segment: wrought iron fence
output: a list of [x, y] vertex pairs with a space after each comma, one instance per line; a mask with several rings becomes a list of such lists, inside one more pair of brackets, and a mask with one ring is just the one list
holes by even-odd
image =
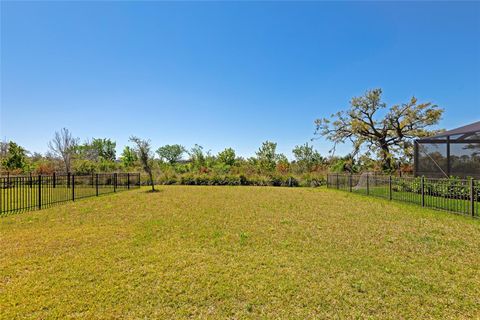
[[480, 217], [480, 181], [473, 179], [443, 179], [419, 177], [398, 177], [366, 173], [359, 175], [337, 174], [327, 174], [327, 187], [336, 189], [394, 200], [413, 203], [425, 207], [468, 215], [476, 218]]
[[4, 214], [45, 208], [59, 203], [116, 192], [127, 190], [140, 187], [140, 173], [100, 173], [85, 175], [63, 174], [54, 174], [51, 175], [25, 176], [10, 176], [0, 177], [0, 216]]

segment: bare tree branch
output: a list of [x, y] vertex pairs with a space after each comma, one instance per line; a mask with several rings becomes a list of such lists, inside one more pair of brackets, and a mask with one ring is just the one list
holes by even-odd
[[73, 157], [75, 153], [75, 148], [77, 147], [79, 139], [78, 138], [74, 138], [69, 130], [65, 128], [61, 128], [60, 132], [55, 132], [54, 138], [50, 141], [48, 145], [52, 153], [57, 157], [61, 158], [64, 164], [65, 169], [66, 173], [71, 172], [71, 162]]

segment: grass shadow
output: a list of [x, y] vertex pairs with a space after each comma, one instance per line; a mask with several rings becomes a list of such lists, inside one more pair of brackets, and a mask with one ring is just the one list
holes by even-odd
[[156, 193], [163, 192], [163, 190], [157, 189], [151, 190], [153, 189], [150, 189], [143, 192], [148, 193]]

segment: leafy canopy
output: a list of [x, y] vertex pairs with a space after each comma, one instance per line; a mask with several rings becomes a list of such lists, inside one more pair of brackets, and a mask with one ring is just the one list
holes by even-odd
[[192, 147], [189, 153], [191, 164], [193, 168], [199, 169], [206, 166], [207, 164], [207, 159], [210, 155], [209, 151], [205, 154], [204, 149], [201, 145], [195, 144], [193, 148]]
[[125, 168], [129, 168], [134, 165], [134, 164], [138, 159], [138, 157], [136, 153], [131, 147], [127, 146], [126, 146], [123, 151], [121, 155], [121, 161], [123, 165]]
[[302, 170], [310, 171], [317, 165], [321, 164], [324, 160], [323, 158], [317, 150], [315, 150], [313, 146], [306, 143], [303, 145], [297, 145], [292, 151], [295, 158], [296, 162], [301, 169]]
[[116, 142], [110, 139], [104, 138], [95, 138], [90, 142], [85, 142], [84, 144], [76, 146], [76, 150], [79, 156], [83, 159], [97, 162], [102, 161], [108, 161], [113, 162], [116, 158]]
[[231, 148], [227, 148], [222, 151], [218, 153], [217, 157], [217, 161], [223, 165], [231, 166], [235, 165], [236, 160], [236, 156], [235, 151]]
[[443, 114], [443, 110], [430, 102], [419, 103], [414, 96], [406, 103], [389, 107], [381, 100], [382, 92], [381, 88], [367, 91], [363, 96], [352, 98], [348, 109], [332, 115], [329, 119], [325, 118], [315, 120], [316, 135], [321, 135], [334, 143], [333, 152], [338, 143], [344, 143], [350, 141], [353, 145], [353, 154], [356, 155], [366, 147], [367, 153], [375, 153], [382, 160], [382, 168], [386, 171], [393, 170], [395, 157], [412, 157], [413, 139], [430, 135], [434, 133], [427, 128], [437, 124]]
[[1, 163], [3, 168], [8, 169], [6, 170], [23, 169], [27, 164], [27, 151], [22, 147], [10, 140], [6, 146], [6, 154]]
[[181, 145], [177, 144], [173, 144], [175, 145], [166, 145], [161, 147], [157, 149], [156, 153], [158, 154], [160, 158], [166, 161], [171, 164], [177, 163], [181, 160], [183, 155], [186, 151], [185, 147]]
[[256, 153], [257, 161], [257, 162], [261, 169], [267, 170], [268, 171], [272, 171], [275, 169], [276, 165], [277, 156], [276, 151], [277, 143], [272, 142], [268, 141], [264, 141], [261, 146]]

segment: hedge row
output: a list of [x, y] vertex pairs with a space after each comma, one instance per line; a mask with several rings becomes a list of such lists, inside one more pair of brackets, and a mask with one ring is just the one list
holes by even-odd
[[[156, 178], [156, 184], [171, 185], [179, 185], [228, 186], [270, 186], [293, 187], [316, 187], [325, 185], [325, 179], [322, 177], [314, 177], [308, 176], [304, 177], [284, 176], [275, 175], [269, 176], [258, 175], [254, 176], [236, 175], [218, 175], [196, 174], [185, 174], [180, 176], [164, 177], [166, 176]], [[148, 181], [142, 180], [146, 183]]]
[[[424, 190], [425, 194], [448, 198], [461, 198], [466, 199], [470, 197], [470, 192], [471, 192], [469, 183], [464, 180], [453, 178], [448, 179], [444, 179], [432, 181], [427, 179], [424, 182]], [[402, 192], [410, 192], [419, 194], [422, 192], [421, 177], [418, 177], [411, 180], [406, 180], [398, 179], [398, 181], [394, 181], [393, 191]], [[480, 200], [480, 186], [477, 181], [475, 181], [474, 192], [474, 197]]]

